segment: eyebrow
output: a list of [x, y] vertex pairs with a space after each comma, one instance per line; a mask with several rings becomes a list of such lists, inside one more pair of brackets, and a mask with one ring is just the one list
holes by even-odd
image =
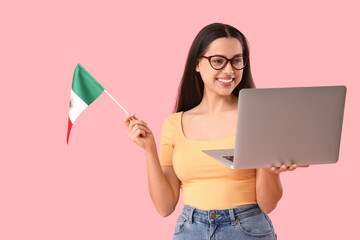
[[240, 53], [235, 55], [232, 57], [243, 56], [243, 53]]
[[[240, 56], [243, 56], [243, 53], [239, 53], [234, 55], [233, 56], [232, 58]], [[226, 57], [224, 55], [220, 54], [215, 54], [211, 56], [219, 56]]]

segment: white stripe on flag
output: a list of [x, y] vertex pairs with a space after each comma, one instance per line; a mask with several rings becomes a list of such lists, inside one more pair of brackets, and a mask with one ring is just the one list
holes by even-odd
[[77, 118], [88, 106], [76, 93], [71, 90], [71, 94], [70, 99], [72, 106], [69, 111], [69, 117], [71, 122], [74, 123]]

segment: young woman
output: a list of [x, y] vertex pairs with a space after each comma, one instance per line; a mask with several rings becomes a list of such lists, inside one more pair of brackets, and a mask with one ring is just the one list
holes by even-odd
[[144, 149], [147, 163], [149, 192], [152, 200], [160, 215], [166, 217], [173, 212], [177, 204], [181, 186], [183, 193], [184, 209], [177, 221], [175, 228], [174, 239], [276, 239], [276, 235], [270, 219], [267, 214], [274, 210], [283, 193], [279, 173], [296, 169], [297, 165], [259, 169], [233, 170], [202, 153], [201, 149], [234, 148], [237, 114], [238, 94], [240, 89], [255, 87], [250, 70], [250, 57], [246, 38], [240, 31], [229, 25], [214, 23], [205, 27], [199, 32], [191, 46], [180, 86], [174, 113], [167, 117], [163, 124], [159, 159], [153, 134], [145, 122], [136, 118], [134, 112], [123, 119], [126, 125], [128, 138]]

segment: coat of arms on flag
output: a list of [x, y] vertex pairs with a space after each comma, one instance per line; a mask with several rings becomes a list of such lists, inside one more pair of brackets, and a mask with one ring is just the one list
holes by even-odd
[[74, 102], [74, 98], [72, 97], [70, 99], [69, 110], [70, 112], [73, 107]]

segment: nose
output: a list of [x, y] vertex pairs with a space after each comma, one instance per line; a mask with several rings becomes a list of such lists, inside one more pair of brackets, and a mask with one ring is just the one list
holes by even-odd
[[228, 61], [226, 65], [223, 69], [223, 72], [228, 74], [232, 74], [234, 71], [233, 67], [232, 66], [230, 61]]

